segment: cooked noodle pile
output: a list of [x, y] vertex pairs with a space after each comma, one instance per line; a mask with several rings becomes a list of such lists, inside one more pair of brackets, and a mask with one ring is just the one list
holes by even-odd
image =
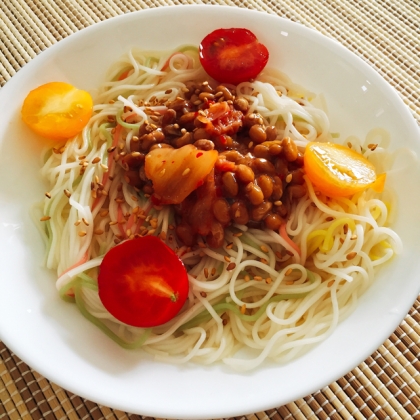
[[[51, 199], [44, 199], [42, 214], [52, 217], [42, 225], [47, 247], [46, 266], [58, 272], [57, 288], [64, 299], [76, 302], [82, 313], [122, 346], [129, 348], [140, 347], [160, 360], [176, 363], [191, 361], [207, 364], [220, 360], [240, 370], [254, 369], [266, 359], [282, 363], [297, 357], [328, 336], [342, 319], [355, 309], [358, 299], [374, 280], [377, 267], [401, 251], [402, 245], [398, 236], [387, 226], [388, 206], [371, 190], [346, 198], [332, 199], [315, 193], [307, 179], [307, 194], [293, 204], [290, 218], [280, 231], [254, 229], [241, 225], [231, 225], [226, 229], [224, 246], [219, 249], [207, 248], [203, 242], [192, 248], [178, 243], [174, 230], [175, 219], [171, 206], [154, 207], [148, 196], [125, 182], [124, 171], [114, 158], [121, 152], [130, 153], [130, 141], [150, 114], [164, 112], [164, 101], [182, 96], [187, 81], [206, 81], [208, 77], [200, 66], [196, 48], [184, 47], [173, 53], [131, 51], [110, 69], [107, 79], [98, 92], [91, 121], [80, 136], [45, 154], [42, 175], [50, 187]], [[136, 235], [158, 235], [176, 252], [188, 269], [190, 284], [189, 298], [183, 310], [169, 323], [152, 329], [135, 328], [122, 324], [107, 312], [99, 299], [96, 280], [99, 266], [105, 253], [117, 243]], [[281, 73], [266, 70], [253, 82], [242, 83], [235, 88], [237, 97], [244, 96], [250, 104], [250, 110], [260, 113], [269, 125], [276, 125], [280, 138], [288, 136], [302, 149], [308, 141], [331, 141], [326, 113], [313, 105], [314, 95], [293, 83]], [[369, 158], [370, 154], [383, 152], [380, 146], [373, 152], [354, 144]], [[122, 81], [117, 77], [128, 69], [133, 69]], [[235, 269], [228, 269], [230, 262], [235, 262]]]

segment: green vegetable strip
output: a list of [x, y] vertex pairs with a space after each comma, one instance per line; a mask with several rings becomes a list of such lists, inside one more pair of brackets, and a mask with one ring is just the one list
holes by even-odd
[[[94, 279], [84, 273], [81, 273], [73, 280], [60, 289], [59, 293], [61, 298], [66, 301], [73, 303], [75, 302], [82, 315], [100, 329], [110, 338], [120, 346], [127, 349], [135, 349], [141, 347], [150, 335], [152, 329], [145, 329], [142, 335], [138, 339], [133, 342], [129, 343], [123, 340], [113, 332], [102, 322], [87, 311], [81, 296], [81, 288], [86, 287], [97, 292], [98, 288]], [[74, 297], [66, 295], [72, 288], [74, 292]]]
[[[218, 314], [222, 313], [226, 311], [231, 311], [241, 319], [245, 321], [252, 322], [256, 321], [257, 319], [261, 317], [270, 303], [277, 302], [284, 300], [291, 299], [299, 299], [304, 297], [309, 293], [301, 293], [299, 294], [282, 294], [274, 296], [262, 305], [255, 314], [251, 315], [246, 315], [241, 313], [239, 308], [235, 304], [224, 302], [219, 303], [214, 305], [213, 308]], [[180, 331], [190, 328], [194, 327], [202, 322], [208, 321], [212, 316], [206, 311], [204, 311], [180, 327]]]
[[125, 128], [130, 129], [139, 129], [140, 125], [140, 123], [133, 124], [129, 123], [127, 123], [124, 121], [123, 121], [121, 117], [123, 112], [121, 109], [120, 111], [118, 111], [116, 115], [116, 119], [118, 123], [119, 124]]

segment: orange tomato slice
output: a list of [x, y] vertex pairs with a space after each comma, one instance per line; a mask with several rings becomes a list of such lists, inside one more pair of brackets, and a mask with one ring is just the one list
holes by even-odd
[[50, 139], [59, 141], [68, 139], [81, 132], [91, 117], [93, 108], [93, 103], [91, 95], [87, 92], [79, 89], [67, 83], [61, 82], [52, 82], [40, 86], [29, 93], [25, 99], [22, 108], [21, 113], [23, 121], [35, 132], [41, 136]]
[[311, 142], [307, 144], [304, 156], [304, 165], [306, 174], [313, 185], [315, 189], [328, 196], [335, 197], [342, 197], [349, 196], [366, 189], [371, 188], [378, 192], [382, 192], [383, 190], [386, 177], [385, 173], [377, 175], [374, 165], [370, 162], [362, 155], [353, 150], [341, 145], [330, 143], [325, 143]]

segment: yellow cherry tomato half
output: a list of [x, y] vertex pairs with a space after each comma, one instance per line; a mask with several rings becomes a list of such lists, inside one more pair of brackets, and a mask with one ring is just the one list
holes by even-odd
[[87, 91], [80, 90], [70, 84], [63, 82], [52, 82], [40, 86], [29, 93], [25, 99], [22, 108], [21, 113], [23, 121], [35, 132], [41, 136], [50, 139], [59, 141], [70, 138], [81, 132], [91, 117], [93, 108], [93, 103], [91, 95]]
[[385, 173], [377, 175], [374, 165], [370, 162], [361, 154], [347, 147], [332, 143], [325, 143], [311, 142], [307, 144], [304, 156], [304, 165], [306, 174], [316, 190], [330, 197], [343, 197], [350, 196], [371, 187], [375, 192], [382, 192], [384, 186], [386, 175]]

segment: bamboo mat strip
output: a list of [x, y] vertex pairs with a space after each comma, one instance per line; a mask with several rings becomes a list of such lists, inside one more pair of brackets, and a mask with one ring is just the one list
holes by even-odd
[[[44, 50], [69, 35], [95, 23], [116, 16], [138, 10], [166, 5], [198, 4], [216, 4], [253, 9], [282, 16], [312, 28], [338, 41], [372, 66], [394, 87], [411, 111], [415, 119], [420, 123], [420, 2], [408, 0], [380, 0], [365, 2], [358, 0], [284, 0], [280, 1], [268, 0], [94, 0], [3, 0], [0, 4], [0, 86], [4, 85], [18, 70]], [[420, 302], [418, 298], [401, 324], [382, 346], [356, 368], [337, 381], [311, 395], [267, 411], [236, 417], [241, 420], [320, 419], [381, 419], [409, 419], [420, 420]], [[61, 388], [31, 369], [0, 342], [0, 420], [64, 419], [155, 420], [149, 418], [127, 413], [91, 402]]]

